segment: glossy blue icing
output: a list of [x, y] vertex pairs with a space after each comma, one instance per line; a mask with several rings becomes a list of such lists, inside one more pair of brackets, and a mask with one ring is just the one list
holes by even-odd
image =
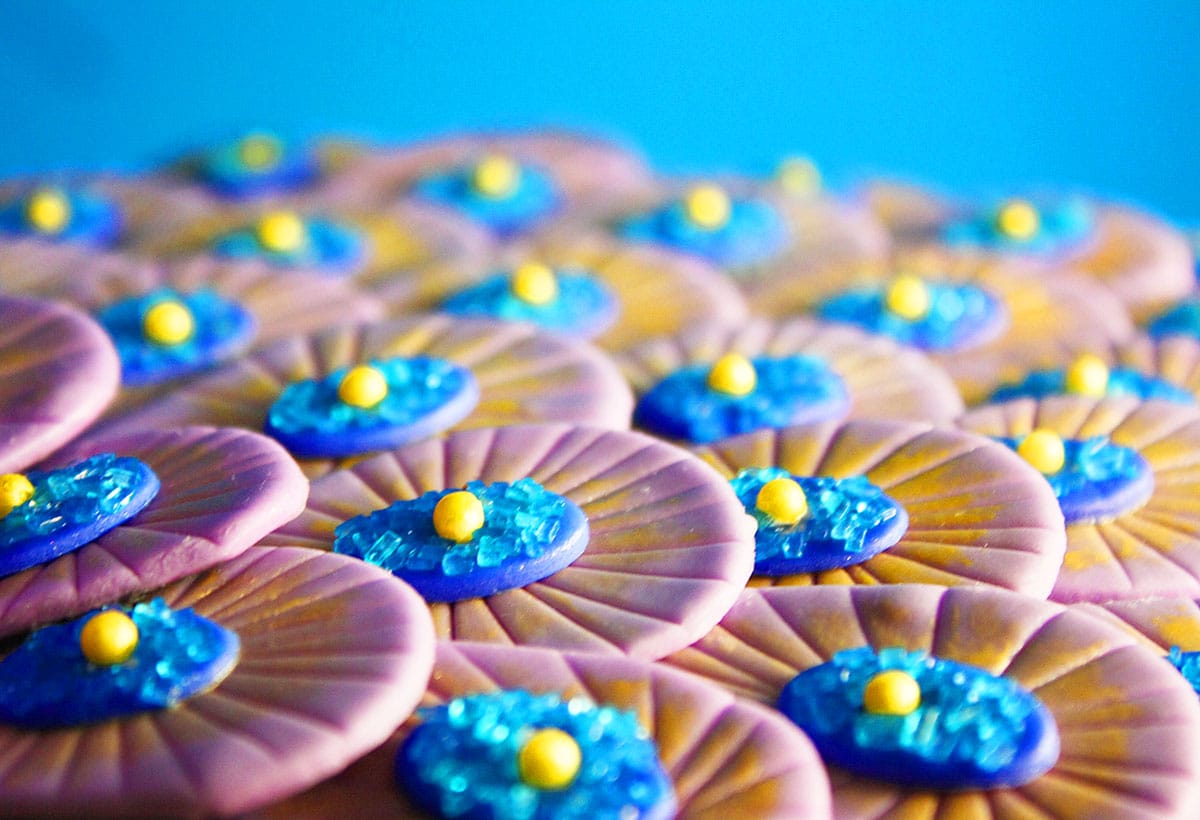
[[465, 368], [445, 360], [423, 357], [374, 360], [369, 363], [382, 372], [389, 387], [387, 396], [375, 407], [364, 409], [345, 404], [338, 397], [338, 387], [348, 368], [339, 369], [323, 379], [306, 380], [288, 385], [269, 410], [264, 429], [296, 456], [303, 458], [338, 458], [388, 449], [441, 432], [467, 417], [478, 402], [479, 390], [474, 376]]
[[[564, 701], [557, 695], [534, 695], [518, 689], [461, 697], [443, 706], [420, 710], [421, 721], [398, 750], [395, 765], [396, 782], [422, 808], [435, 816], [484, 820], [590, 820], [594, 818], [664, 820], [675, 815], [676, 805], [672, 781], [662, 766], [655, 743], [637, 721], [636, 713], [598, 705], [579, 697]], [[574, 781], [563, 790], [542, 790], [522, 782], [516, 762], [520, 749], [534, 730], [553, 727], [569, 733], [579, 743], [583, 763]]]
[[[1142, 400], [1162, 400], [1185, 404], [1196, 404], [1196, 399], [1186, 390], [1164, 379], [1145, 375], [1128, 368], [1111, 368], [1105, 396], [1132, 396]], [[1022, 397], [1042, 398], [1048, 396], [1066, 394], [1064, 370], [1033, 371], [1020, 383], [1001, 386], [992, 395], [990, 401], [1001, 402]]]
[[886, 308], [884, 288], [848, 291], [831, 297], [818, 305], [814, 311], [822, 319], [852, 324], [924, 350], [937, 351], [961, 350], [986, 342], [1003, 330], [1007, 324], [1007, 312], [1002, 303], [983, 289], [968, 283], [960, 284], [927, 282], [931, 301], [930, 311], [920, 319], [910, 320], [897, 315]]
[[[864, 647], [840, 651], [830, 661], [800, 673], [783, 689], [777, 706], [808, 735], [826, 762], [865, 777], [896, 782], [915, 789], [982, 789], [1015, 786], [1031, 781], [1050, 769], [1059, 757], [1060, 741], [1055, 719], [1040, 700], [1013, 681], [958, 662], [930, 657], [924, 652]], [[900, 669], [915, 677], [921, 688], [921, 706], [906, 716], [871, 714], [862, 709], [864, 687], [877, 672]]]
[[821, 360], [803, 355], [777, 358], [761, 357], [752, 360], [758, 379], [755, 389], [745, 396], [730, 395], [709, 389], [707, 378], [711, 365], [701, 364], [682, 368], [659, 382], [639, 400], [633, 418], [635, 425], [656, 434], [697, 443], [704, 443], [762, 428], [773, 428], [843, 417], [849, 410], [849, 395], [840, 377]]
[[112, 667], [92, 665], [80, 649], [80, 633], [94, 612], [67, 623], [50, 626], [35, 631], [0, 664], [0, 721], [28, 729], [55, 729], [105, 721], [169, 707], [217, 685], [236, 665], [241, 644], [236, 634], [188, 609], [173, 611], [159, 598], [126, 610], [138, 628], [139, 642], [130, 660]]
[[555, 272], [559, 289], [558, 297], [543, 305], [529, 304], [512, 293], [510, 273], [501, 274], [450, 297], [440, 309], [457, 315], [490, 317], [513, 321], [529, 322], [554, 331], [585, 339], [593, 338], [608, 328], [617, 318], [619, 306], [611, 291], [598, 279], [584, 271], [560, 270]]
[[589, 530], [586, 516], [574, 502], [544, 488], [533, 479], [525, 478], [514, 483], [470, 481], [465, 488], [481, 499], [486, 522], [467, 543], [456, 543], [437, 534], [432, 522], [436, 502], [455, 489], [428, 492], [415, 499], [399, 501], [382, 510], [348, 519], [336, 528], [334, 550], [387, 569], [410, 584], [430, 602], [455, 601], [491, 595], [504, 590], [524, 587], [569, 566], [587, 547]]
[[779, 255], [790, 243], [789, 228], [777, 209], [769, 203], [756, 200], [735, 199], [731, 203], [730, 216], [726, 226], [713, 230], [697, 226], [688, 218], [682, 201], [674, 201], [656, 211], [634, 217], [619, 224], [616, 232], [624, 239], [658, 244], [701, 257], [721, 267], [739, 268], [766, 261]]
[[[121, 361], [123, 386], [136, 386], [157, 383], [192, 374], [234, 357], [249, 348], [256, 332], [256, 322], [252, 314], [236, 302], [223, 298], [212, 290], [202, 289], [190, 294], [181, 294], [169, 289], [161, 289], [145, 295], [123, 299], [101, 310], [95, 317], [112, 339]], [[142, 326], [146, 313], [162, 301], [179, 300], [191, 311], [195, 324], [193, 335], [181, 344], [163, 345], [147, 340]]]
[[1196, 692], [1200, 696], [1200, 652], [1182, 652], [1178, 646], [1171, 648], [1167, 657], [1168, 661], [1180, 672]]
[[124, 219], [117, 203], [100, 196], [77, 190], [62, 190], [70, 206], [71, 217], [61, 232], [45, 233], [36, 229], [29, 224], [26, 214], [27, 194], [0, 206], [0, 234], [22, 237], [30, 237], [53, 242], [71, 242], [102, 248], [116, 244], [124, 228]]
[[[862, 476], [843, 478], [796, 476], [779, 467], [743, 469], [730, 481], [745, 510], [757, 520], [755, 575], [775, 576], [825, 571], [862, 563], [898, 542], [908, 527], [908, 517], [905, 509]], [[794, 526], [780, 526], [757, 508], [756, 499], [761, 488], [771, 480], [784, 477], [794, 479], [800, 486], [808, 503], [808, 514]]]
[[416, 197], [461, 211], [470, 218], [485, 225], [503, 239], [530, 231], [556, 213], [562, 207], [562, 196], [555, 181], [546, 171], [522, 163], [516, 188], [510, 195], [503, 197], [489, 197], [478, 192], [472, 182], [473, 167], [469, 166], [431, 175], [417, 182], [412, 192]]
[[940, 233], [941, 241], [949, 245], [977, 247], [1004, 252], [1047, 254], [1070, 249], [1087, 241], [1092, 235], [1095, 219], [1092, 207], [1082, 199], [1069, 198], [1051, 202], [1032, 202], [1039, 215], [1039, 230], [1027, 239], [1017, 239], [1002, 233], [997, 227], [997, 214], [1002, 204], [981, 210], [945, 224]]
[[[1094, 522], [1113, 518], [1144, 504], [1154, 490], [1153, 472], [1149, 465], [1135, 450], [1111, 443], [1104, 435], [1081, 440], [1064, 439], [1065, 462], [1059, 473], [1045, 476], [1057, 496], [1066, 523]], [[1015, 451], [1024, 438], [1000, 438], [999, 440]]]
[[1153, 319], [1145, 330], [1153, 338], [1161, 338], [1173, 335], [1182, 335], [1200, 339], [1200, 298], [1189, 298], [1181, 301], [1172, 308]]
[[320, 169], [316, 156], [309, 149], [283, 144], [278, 163], [262, 168], [253, 168], [245, 165], [240, 156], [240, 140], [216, 148], [203, 155], [196, 170], [198, 178], [217, 194], [230, 198], [241, 199], [276, 193], [294, 192], [305, 187], [318, 177]]
[[133, 517], [148, 505], [158, 493], [160, 486], [158, 478], [148, 466], [136, 458], [101, 453], [60, 469], [48, 471], [29, 470], [25, 475], [34, 487], [33, 497], [0, 519], [0, 576], [6, 576], [43, 563], [80, 548]]
[[311, 218], [305, 220], [308, 242], [294, 251], [285, 252], [266, 248], [262, 245], [256, 227], [240, 229], [217, 238], [212, 246], [214, 254], [228, 258], [261, 260], [278, 267], [308, 267], [330, 272], [350, 272], [363, 261], [367, 253], [367, 240], [353, 228], [328, 220]]

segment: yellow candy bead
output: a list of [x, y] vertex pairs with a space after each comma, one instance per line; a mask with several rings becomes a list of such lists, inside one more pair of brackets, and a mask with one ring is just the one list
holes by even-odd
[[160, 345], [178, 345], [193, 336], [195, 325], [193, 314], [182, 302], [169, 300], [158, 303], [145, 312], [142, 323], [144, 336], [147, 340]]
[[244, 138], [238, 145], [238, 157], [242, 165], [251, 170], [262, 171], [270, 169], [278, 165], [283, 152], [282, 144], [278, 139], [268, 134], [254, 134]]
[[129, 616], [120, 610], [105, 610], [93, 616], [85, 623], [80, 635], [80, 647], [87, 660], [93, 664], [103, 666], [111, 666], [123, 663], [132, 656], [139, 642], [139, 632], [137, 626]]
[[0, 475], [0, 518], [6, 517], [14, 509], [26, 503], [34, 495], [34, 487], [25, 475], [15, 473]]
[[259, 242], [265, 249], [276, 252], [287, 253], [298, 250], [308, 243], [307, 228], [302, 218], [294, 213], [286, 211], [278, 211], [266, 214], [258, 221], [257, 234]]
[[920, 684], [912, 676], [901, 670], [887, 670], [874, 675], [868, 682], [863, 693], [863, 710], [872, 714], [901, 716], [910, 714], [920, 706], [921, 700]]
[[1104, 360], [1093, 354], [1083, 354], [1075, 359], [1065, 374], [1064, 384], [1065, 390], [1069, 393], [1095, 397], [1106, 395], [1110, 371]]
[[1031, 465], [1045, 475], [1053, 475], [1061, 470], [1065, 462], [1065, 450], [1062, 438], [1052, 431], [1044, 429], [1035, 429], [1026, 436], [1018, 446], [1017, 453]]
[[752, 363], [744, 355], [729, 352], [716, 361], [709, 371], [706, 384], [713, 390], [724, 394], [740, 396], [748, 394], [754, 390], [757, 382], [757, 373]]
[[910, 321], [916, 321], [927, 315], [931, 306], [931, 298], [928, 286], [919, 277], [903, 274], [895, 278], [886, 291], [885, 300], [886, 308], [893, 314]]
[[338, 387], [338, 397], [344, 404], [364, 409], [369, 409], [379, 404], [387, 396], [389, 388], [385, 376], [377, 368], [367, 365], [360, 365], [352, 368], [342, 377]]
[[484, 525], [484, 513], [482, 504], [473, 493], [464, 490], [450, 493], [442, 497], [435, 507], [433, 514], [433, 522], [435, 530], [441, 537], [463, 544], [471, 540], [475, 532]]
[[1040, 217], [1035, 207], [1030, 203], [1024, 200], [1009, 200], [998, 210], [996, 217], [996, 228], [1005, 236], [1015, 240], [1022, 241], [1028, 240], [1034, 237], [1040, 228]]
[[797, 482], [787, 477], [779, 477], [768, 482], [761, 487], [756, 497], [756, 508], [768, 516], [776, 523], [783, 526], [793, 526], [803, 519], [808, 511], [807, 501], [803, 490]]
[[543, 305], [551, 303], [557, 298], [559, 290], [557, 279], [553, 270], [544, 264], [533, 262], [528, 262], [519, 266], [514, 272], [511, 279], [511, 290], [516, 297], [527, 304], [536, 305]]
[[719, 186], [708, 184], [696, 185], [686, 193], [683, 202], [685, 215], [693, 225], [706, 230], [717, 230], [727, 225], [730, 218], [732, 207], [728, 194]]
[[538, 729], [521, 748], [518, 754], [518, 767], [520, 778], [526, 785], [543, 790], [561, 790], [571, 785], [581, 768], [582, 756], [578, 742], [568, 732], [555, 728]]
[[781, 162], [776, 174], [780, 187], [789, 194], [799, 196], [807, 196], [818, 192], [821, 187], [821, 175], [816, 165], [808, 157], [790, 157]]
[[521, 171], [519, 164], [511, 158], [503, 155], [489, 155], [480, 160], [475, 166], [471, 175], [472, 187], [479, 193], [488, 198], [499, 199], [510, 196], [518, 187]]
[[38, 232], [48, 235], [57, 235], [67, 227], [71, 218], [71, 206], [67, 197], [60, 191], [50, 188], [35, 190], [26, 200], [25, 213], [28, 224]]

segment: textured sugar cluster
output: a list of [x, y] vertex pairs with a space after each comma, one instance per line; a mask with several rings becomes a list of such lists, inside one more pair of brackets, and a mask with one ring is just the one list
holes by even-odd
[[731, 204], [728, 222], [720, 228], [712, 229], [698, 225], [690, 218], [681, 202], [673, 202], [657, 211], [628, 220], [620, 226], [620, 233], [629, 240], [662, 244], [698, 255], [719, 265], [746, 266], [769, 259], [785, 248], [790, 239], [788, 226], [775, 208], [765, 202], [735, 199]]
[[966, 218], [950, 222], [941, 229], [941, 240], [951, 246], [981, 247], [1009, 252], [1028, 252], [1047, 253], [1064, 250], [1088, 240], [1092, 235], [1095, 222], [1094, 208], [1087, 202], [1073, 196], [1053, 202], [1036, 202], [1038, 218], [1037, 229], [1029, 237], [1018, 237], [1000, 229], [997, 211], [985, 209]]
[[[1064, 465], [1059, 471], [1045, 477], [1060, 499], [1105, 483], [1120, 484], [1137, 480], [1149, 469], [1144, 459], [1133, 449], [1114, 444], [1105, 435], [1079, 440], [1064, 440]], [[1014, 451], [1023, 440], [1018, 438], [1000, 439]]]
[[257, 230], [249, 228], [234, 231], [216, 239], [213, 246], [214, 252], [221, 256], [238, 259], [260, 259], [274, 265], [287, 267], [296, 266], [310, 266], [324, 269], [335, 268], [348, 268], [364, 256], [366, 240], [353, 228], [329, 220], [319, 219], [305, 219], [306, 240], [293, 249], [284, 250], [266, 247], [262, 244]]
[[972, 284], [926, 282], [930, 300], [928, 312], [919, 319], [908, 319], [888, 309], [884, 289], [856, 290], [831, 297], [818, 306], [817, 313], [823, 319], [853, 324], [925, 350], [952, 350], [970, 346], [978, 339], [985, 337], [1004, 319], [1004, 307], [984, 289]]
[[512, 321], [525, 321], [556, 330], [569, 331], [580, 323], [587, 323], [592, 317], [609, 312], [614, 308], [614, 297], [598, 279], [584, 273], [563, 271], [556, 274], [559, 291], [557, 297], [544, 304], [532, 304], [513, 294], [510, 278], [506, 275], [492, 278], [477, 286], [458, 293], [443, 304], [442, 310], [459, 315], [494, 317]]
[[[1147, 376], [1129, 368], [1114, 368], [1110, 371], [1105, 393], [1111, 396], [1131, 396], [1144, 400], [1162, 400], [1195, 405], [1197, 400], [1186, 390], [1162, 378]], [[1065, 385], [1065, 371], [1061, 370], [1033, 372], [1020, 383], [1001, 387], [991, 397], [992, 401], [999, 402], [1021, 397], [1032, 397], [1039, 398], [1067, 393]]]

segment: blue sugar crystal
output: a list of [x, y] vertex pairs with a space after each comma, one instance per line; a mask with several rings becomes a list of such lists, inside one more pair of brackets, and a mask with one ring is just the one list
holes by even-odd
[[[862, 776], [900, 783], [911, 788], [948, 789], [984, 789], [1022, 785], [1049, 770], [1058, 759], [1060, 744], [1056, 723], [1044, 704], [1013, 681], [958, 662], [930, 657], [925, 652], [863, 647], [838, 652], [830, 661], [802, 672], [785, 686], [777, 706], [809, 736], [826, 762]], [[893, 668], [910, 674], [920, 685], [921, 704], [908, 715], [871, 714], [863, 708], [863, 692], [873, 675]]]
[[529, 304], [512, 293], [510, 275], [498, 275], [451, 297], [440, 307], [443, 311], [458, 315], [492, 317], [512, 321], [529, 322], [554, 331], [582, 338], [592, 338], [605, 330], [616, 318], [618, 307], [615, 297], [601, 281], [583, 271], [556, 271], [559, 290], [558, 296], [544, 305]]
[[297, 456], [303, 458], [337, 458], [388, 449], [441, 432], [468, 416], [478, 401], [478, 386], [470, 371], [449, 361], [425, 357], [372, 360], [371, 365], [382, 373], [388, 385], [388, 395], [375, 407], [361, 408], [343, 403], [338, 396], [338, 386], [349, 368], [339, 369], [323, 379], [297, 382], [287, 386], [269, 410], [264, 430]]
[[312, 151], [295, 145], [281, 144], [282, 151], [276, 162], [262, 167], [249, 167], [242, 159], [240, 139], [218, 147], [206, 153], [195, 168], [198, 178], [215, 192], [228, 198], [242, 199], [273, 193], [295, 192], [315, 180], [320, 172], [318, 161]]
[[533, 479], [525, 478], [514, 483], [470, 481], [465, 488], [482, 501], [485, 523], [467, 543], [456, 543], [437, 534], [433, 524], [433, 511], [440, 499], [455, 489], [428, 492], [415, 499], [399, 501], [384, 509], [347, 520], [335, 529], [334, 551], [356, 557], [386, 569], [409, 583], [429, 601], [453, 601], [490, 595], [506, 589], [520, 588], [553, 574], [573, 562], [585, 549], [588, 539], [588, 522], [582, 510], [570, 500], [545, 489]]
[[530, 231], [555, 214], [562, 207], [562, 196], [554, 179], [546, 171], [527, 165], [522, 165], [515, 190], [509, 196], [491, 197], [477, 191], [472, 182], [473, 167], [460, 168], [426, 177], [417, 183], [412, 192], [417, 198], [456, 209], [472, 219], [485, 225], [503, 239]]
[[[255, 318], [238, 303], [221, 297], [212, 290], [202, 289], [190, 294], [181, 294], [169, 289], [160, 289], [145, 295], [123, 299], [101, 310], [96, 317], [112, 339], [122, 363], [122, 382], [126, 387], [162, 382], [194, 373], [234, 357], [249, 347], [256, 331]], [[192, 314], [195, 327], [192, 336], [179, 344], [163, 345], [146, 339], [143, 324], [146, 313], [163, 301], [180, 301]]]
[[[1142, 400], [1162, 400], [1185, 404], [1196, 404], [1195, 398], [1186, 390], [1164, 379], [1144, 375], [1130, 368], [1117, 367], [1110, 370], [1106, 391], [1107, 396], [1132, 396]], [[1066, 394], [1064, 370], [1052, 370], [1031, 372], [1021, 383], [1005, 385], [997, 389], [990, 398], [991, 402], [1001, 402], [1022, 397], [1041, 398], [1047, 396]]]
[[28, 193], [8, 202], [0, 204], [0, 235], [30, 237], [52, 242], [68, 242], [100, 248], [109, 247], [116, 244], [124, 228], [124, 218], [117, 203], [101, 196], [78, 190], [61, 190], [67, 201], [70, 211], [69, 219], [61, 231], [53, 234], [41, 232], [31, 225], [27, 217]]
[[1179, 647], [1171, 647], [1167, 659], [1184, 677], [1196, 692], [1200, 696], [1200, 652], [1182, 652]]
[[1076, 197], [1050, 202], [1035, 202], [1039, 217], [1039, 229], [1030, 237], [1025, 239], [1009, 236], [998, 229], [997, 217], [1001, 206], [980, 210], [945, 224], [940, 233], [940, 240], [948, 245], [974, 247], [1004, 252], [1046, 254], [1070, 250], [1086, 242], [1094, 232], [1095, 212], [1087, 202]]
[[216, 686], [236, 665], [240, 643], [236, 634], [186, 608], [175, 612], [159, 598], [126, 610], [138, 628], [139, 640], [131, 659], [113, 666], [97, 666], [87, 661], [80, 647], [80, 633], [94, 612], [68, 623], [45, 627], [34, 632], [0, 664], [0, 721], [27, 729], [52, 729], [94, 723], [168, 707]]
[[64, 468], [51, 471], [30, 471], [25, 475], [35, 489], [32, 497], [0, 519], [0, 576], [6, 576], [46, 562], [84, 546], [134, 516], [148, 505], [158, 493], [161, 484], [151, 469], [136, 458], [101, 453]]
[[[895, 544], [907, 530], [908, 516], [902, 507], [862, 476], [842, 479], [826, 477], [802, 477], [774, 467], [742, 469], [730, 482], [747, 512], [757, 520], [755, 575], [775, 576], [825, 571], [861, 563]], [[808, 503], [808, 514], [793, 526], [780, 526], [757, 508], [756, 499], [761, 487], [777, 478], [791, 478], [799, 484]]]
[[216, 238], [212, 251], [219, 256], [237, 259], [258, 259], [278, 267], [304, 267], [329, 272], [350, 272], [365, 258], [368, 244], [365, 238], [354, 228], [323, 219], [306, 219], [307, 242], [295, 250], [284, 251], [267, 248], [261, 244], [256, 227], [240, 229]]
[[1146, 330], [1151, 337], [1156, 339], [1174, 335], [1187, 336], [1200, 339], [1200, 299], [1193, 297], [1181, 301], [1169, 310], [1161, 314], [1151, 321]]
[[[633, 712], [597, 705], [578, 697], [565, 701], [553, 694], [535, 695], [519, 689], [456, 698], [443, 706], [421, 710], [421, 722], [400, 747], [395, 764], [396, 782], [424, 809], [436, 816], [488, 820], [588, 820], [595, 818], [661, 820], [674, 816], [676, 804], [671, 780], [659, 760], [658, 749]], [[521, 781], [516, 760], [523, 745], [537, 729], [556, 728], [570, 734], [579, 745], [583, 762], [571, 785], [561, 790], [542, 790]]]
[[775, 206], [763, 201], [734, 199], [731, 203], [730, 218], [724, 226], [716, 229], [707, 229], [694, 224], [687, 214], [682, 201], [675, 201], [658, 210], [632, 218], [618, 225], [617, 232], [623, 239], [658, 244], [701, 257], [722, 267], [742, 268], [769, 260], [783, 252], [790, 242], [790, 230]]
[[[1114, 518], [1139, 507], [1148, 500], [1154, 489], [1153, 473], [1148, 463], [1133, 449], [1111, 443], [1104, 435], [1081, 440], [1064, 440], [1064, 465], [1058, 473], [1045, 476], [1055, 493], [1067, 524], [1100, 521]], [[1024, 437], [998, 439], [1015, 451]]]
[[926, 282], [930, 298], [930, 309], [921, 319], [910, 320], [887, 310], [885, 289], [881, 288], [848, 291], [831, 297], [817, 305], [815, 313], [822, 319], [852, 324], [877, 334], [884, 335], [924, 350], [937, 351], [962, 350], [987, 341], [1003, 328], [1007, 320], [1007, 311], [1001, 302], [980, 287], [967, 283], [962, 284]]

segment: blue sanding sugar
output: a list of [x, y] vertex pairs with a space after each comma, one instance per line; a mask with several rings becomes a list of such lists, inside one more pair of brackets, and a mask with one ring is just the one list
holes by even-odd
[[1176, 646], [1170, 649], [1167, 659], [1184, 677], [1197, 693], [1200, 694], [1200, 652], [1183, 652]]
[[[491, 818], [495, 820], [572, 820], [576, 818], [664, 818], [672, 816], [675, 804], [672, 784], [658, 757], [658, 749], [633, 712], [595, 704], [579, 696], [566, 701], [554, 694], [534, 695], [519, 689], [457, 698], [442, 706], [420, 711], [422, 721], [397, 753], [396, 780], [427, 809], [448, 818]], [[573, 782], [562, 790], [544, 790], [521, 781], [517, 760], [521, 748], [537, 728], [557, 728], [571, 735], [579, 745], [583, 762]]]
[[[1164, 379], [1145, 375], [1128, 368], [1111, 368], [1105, 394], [1111, 396], [1133, 396], [1143, 400], [1162, 400], [1185, 404], [1195, 404], [1196, 400], [1188, 391]], [[1020, 397], [1041, 397], [1066, 394], [1065, 381], [1065, 371], [1058, 369], [1030, 373], [1021, 383], [1005, 385], [997, 389], [991, 397], [991, 402], [1001, 402]]]
[[[1103, 482], [1118, 481], [1132, 481], [1141, 478], [1147, 468], [1146, 463], [1133, 449], [1114, 444], [1104, 435], [1080, 440], [1070, 439], [1064, 440], [1064, 465], [1057, 473], [1044, 476], [1060, 499]], [[1015, 451], [1024, 437], [998, 439]]]
[[569, 332], [578, 327], [596, 324], [597, 318], [613, 314], [616, 308], [614, 296], [602, 282], [582, 271], [556, 271], [559, 292], [556, 298], [544, 304], [532, 304], [516, 296], [512, 291], [510, 275], [499, 275], [450, 297], [442, 306], [441, 310], [458, 315], [495, 317], [511, 321], [524, 321], [561, 332]]
[[941, 231], [941, 240], [950, 245], [963, 245], [1010, 252], [1050, 253], [1068, 248], [1087, 239], [1093, 231], [1095, 219], [1092, 207], [1083, 199], [1069, 198], [1061, 201], [1048, 203], [1035, 203], [1039, 218], [1038, 230], [1027, 238], [1013, 237], [1001, 231], [998, 226], [999, 207], [984, 209], [963, 219], [950, 222]]
[[925, 350], [953, 350], [967, 348], [990, 337], [1006, 318], [1006, 313], [1001, 303], [983, 289], [973, 284], [926, 282], [930, 298], [930, 308], [923, 317], [913, 320], [902, 317], [887, 309], [885, 288], [848, 291], [828, 298], [816, 307], [816, 313], [821, 319], [848, 323]]
[[671, 202], [659, 210], [629, 219], [618, 226], [618, 232], [624, 239], [661, 244], [697, 255], [722, 266], [746, 266], [765, 261], [779, 254], [790, 242], [789, 229], [779, 212], [770, 203], [754, 200], [733, 200], [731, 204], [729, 220], [723, 227], [708, 230], [689, 219], [682, 201]]
[[0, 721], [30, 728], [55, 728], [98, 722], [170, 706], [219, 684], [236, 664], [240, 644], [236, 634], [186, 608], [175, 612], [159, 598], [126, 611], [139, 629], [139, 642], [130, 660], [113, 666], [97, 666], [87, 661], [80, 647], [80, 632], [93, 613], [67, 623], [46, 627], [34, 632], [0, 664]]
[[366, 250], [366, 239], [354, 228], [324, 219], [305, 219], [307, 241], [295, 249], [286, 251], [267, 248], [262, 245], [256, 228], [241, 229], [217, 238], [213, 246], [214, 253], [225, 257], [243, 259], [259, 259], [280, 267], [304, 267], [330, 269], [351, 267], [364, 257]]
[[560, 194], [553, 178], [543, 170], [527, 165], [521, 165], [516, 188], [507, 196], [491, 197], [478, 192], [472, 182], [473, 166], [431, 175], [418, 182], [412, 191], [415, 196], [429, 201], [459, 209], [472, 218], [487, 225], [503, 235], [518, 233], [530, 228], [539, 220], [555, 212], [560, 204]]

